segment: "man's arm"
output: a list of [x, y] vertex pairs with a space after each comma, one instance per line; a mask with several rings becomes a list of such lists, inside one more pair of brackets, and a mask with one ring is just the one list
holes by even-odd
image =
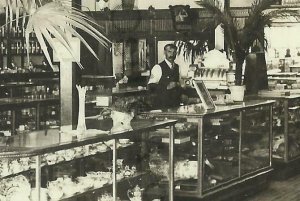
[[151, 91], [155, 91], [158, 86], [158, 84], [160, 80], [162, 75], [162, 71], [160, 66], [159, 65], [155, 65], [152, 69], [150, 75], [150, 77], [148, 83], [148, 89]]

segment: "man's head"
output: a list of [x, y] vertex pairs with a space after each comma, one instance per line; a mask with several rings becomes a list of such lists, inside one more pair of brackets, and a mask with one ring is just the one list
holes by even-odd
[[164, 51], [165, 57], [169, 62], [173, 63], [176, 58], [177, 52], [177, 46], [173, 44], [168, 44], [164, 46]]

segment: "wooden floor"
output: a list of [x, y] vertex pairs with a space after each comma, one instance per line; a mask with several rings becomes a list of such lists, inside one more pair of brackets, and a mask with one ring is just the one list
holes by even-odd
[[260, 192], [255, 195], [248, 196], [243, 199], [240, 200], [243, 201], [300, 201], [300, 175], [297, 175], [283, 181], [271, 181], [267, 189]]

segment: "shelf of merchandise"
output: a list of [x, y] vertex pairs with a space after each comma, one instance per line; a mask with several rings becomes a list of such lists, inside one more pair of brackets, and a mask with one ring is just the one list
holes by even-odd
[[15, 134], [17, 128], [16, 123], [17, 125], [17, 119], [16, 121], [18, 115], [16, 113], [21, 110], [27, 108], [34, 108], [35, 110], [35, 117], [33, 117], [35, 120], [36, 129], [39, 130], [40, 126], [41, 112], [41, 107], [45, 107], [53, 105], [54, 106], [59, 105], [59, 98], [57, 97], [51, 97], [47, 98], [39, 99], [34, 99], [14, 98], [1, 98], [0, 101], [0, 111], [11, 111], [11, 128], [12, 134]]
[[[253, 184], [262, 185], [266, 185], [268, 176], [272, 171], [272, 152], [271, 148], [272, 144], [272, 107], [274, 101], [253, 100], [224, 106], [219, 106], [214, 110], [205, 110], [203, 105], [199, 104], [170, 108], [159, 111], [142, 112], [140, 115], [147, 119], [175, 119], [179, 122], [175, 125], [175, 129], [183, 124], [187, 127], [192, 126], [198, 128], [196, 132], [190, 132], [191, 139], [184, 149], [179, 147], [184, 145], [175, 144], [174, 151], [174, 156], [181, 155], [182, 152], [189, 153], [186, 158], [178, 161], [174, 160], [175, 171], [175, 188], [174, 197], [178, 200], [219, 200], [227, 199], [232, 196], [244, 193], [254, 188]], [[257, 132], [257, 125], [260, 129], [260, 134], [253, 136]], [[194, 175], [186, 174], [189, 172], [194, 172]], [[173, 137], [176, 138], [176, 131]]]
[[[12, 73], [0, 74], [1, 81], [0, 86], [2, 92], [0, 100], [0, 111], [3, 113], [1, 121], [1, 130], [7, 132], [5, 131], [10, 131], [11, 134], [16, 134], [18, 127], [18, 125], [23, 118], [22, 111], [29, 109], [34, 113], [28, 112], [32, 115], [35, 123], [35, 125], [27, 129], [39, 129], [43, 127], [42, 123], [49, 120], [42, 117], [50, 118], [43, 112], [47, 112], [46, 108], [54, 106], [56, 107], [59, 106], [59, 95], [55, 95], [52, 90], [56, 90], [55, 88], [59, 89], [59, 72], [37, 72], [33, 73]], [[60, 122], [58, 118], [54, 119], [48, 119], [56, 122]], [[9, 112], [9, 116], [5, 117], [5, 113]], [[46, 88], [50, 89], [50, 91], [46, 91]]]

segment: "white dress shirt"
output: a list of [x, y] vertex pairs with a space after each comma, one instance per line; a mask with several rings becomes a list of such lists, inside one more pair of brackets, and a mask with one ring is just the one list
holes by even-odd
[[[162, 75], [162, 70], [160, 65], [158, 64], [157, 64], [152, 68], [150, 76], [148, 83], [149, 84], [154, 83], [158, 84], [156, 83], [159, 83], [160, 80]], [[171, 68], [172, 70], [173, 66], [166, 58], [165, 61], [170, 68]]]

